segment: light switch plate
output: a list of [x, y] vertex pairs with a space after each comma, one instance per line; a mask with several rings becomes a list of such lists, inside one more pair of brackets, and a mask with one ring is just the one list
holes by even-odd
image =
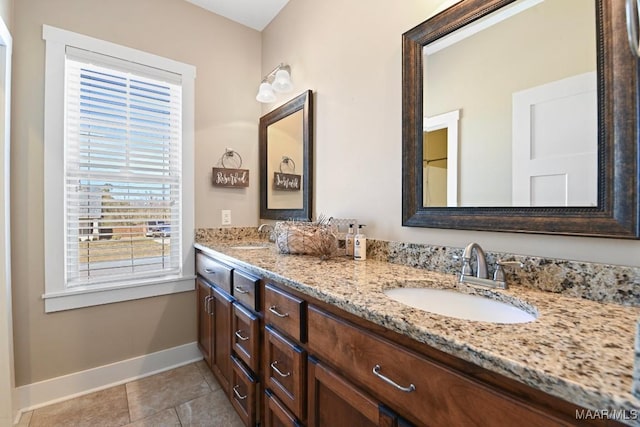
[[231, 220], [231, 210], [222, 210], [221, 213], [221, 221], [222, 225], [231, 225], [232, 221]]

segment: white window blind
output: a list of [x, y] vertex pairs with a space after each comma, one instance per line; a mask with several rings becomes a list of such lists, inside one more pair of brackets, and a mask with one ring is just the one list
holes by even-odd
[[177, 76], [154, 68], [68, 47], [65, 63], [65, 183], [66, 259], [65, 280], [67, 288], [179, 273], [181, 264], [181, 185], [182, 89]]

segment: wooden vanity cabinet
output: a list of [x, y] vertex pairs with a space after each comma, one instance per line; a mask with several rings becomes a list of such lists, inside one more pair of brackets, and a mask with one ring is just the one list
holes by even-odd
[[[422, 426], [567, 426], [576, 424], [575, 413], [582, 408], [398, 334], [289, 288], [254, 277], [198, 252], [197, 261], [198, 344], [208, 364], [246, 425], [274, 427], [375, 426], [397, 427]], [[612, 420], [581, 420], [587, 425], [622, 425]], [[237, 295], [236, 299], [213, 281], [217, 279]]]
[[233, 298], [216, 284], [220, 283], [229, 286], [231, 269], [206, 257], [199, 253], [196, 260], [196, 267], [198, 274], [196, 281], [198, 329], [198, 344], [204, 359], [225, 392], [229, 392], [229, 384], [231, 373], [231, 334], [232, 306]]
[[[260, 425], [259, 385], [260, 371], [260, 315], [254, 310], [259, 310], [258, 299], [260, 282], [258, 278], [243, 272], [198, 250], [196, 257], [197, 284], [198, 344], [204, 359], [244, 423], [247, 427]], [[238, 298], [231, 295], [234, 292]]]

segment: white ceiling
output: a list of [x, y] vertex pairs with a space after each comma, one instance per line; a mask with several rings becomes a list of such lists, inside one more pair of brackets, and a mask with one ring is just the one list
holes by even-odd
[[290, 0], [187, 0], [189, 2], [222, 16], [259, 31], [263, 30], [288, 2]]

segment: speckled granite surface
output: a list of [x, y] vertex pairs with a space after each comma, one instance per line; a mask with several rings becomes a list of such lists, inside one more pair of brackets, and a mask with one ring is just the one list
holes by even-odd
[[[486, 251], [487, 261], [491, 271], [498, 259], [521, 261], [525, 268], [515, 270], [507, 269], [508, 283], [534, 289], [603, 302], [609, 302], [640, 307], [640, 268], [556, 259], [528, 256], [506, 253], [497, 253]], [[458, 274], [460, 270], [460, 259], [463, 249], [439, 246], [373, 240], [367, 244], [370, 258], [427, 269], [444, 273]]]
[[[493, 298], [517, 304], [530, 311], [534, 307], [539, 317], [535, 322], [509, 325], [461, 320], [413, 309], [388, 298], [382, 291], [397, 286], [457, 288], [456, 276], [373, 259], [361, 263], [341, 257], [322, 262], [314, 257], [277, 254], [274, 246], [255, 234], [240, 238], [234, 237], [234, 232], [219, 232], [210, 230], [197, 233], [195, 247], [232, 258], [239, 265], [249, 271], [341, 308], [346, 311], [463, 359], [514, 379], [550, 394], [593, 410], [619, 410], [640, 411], [640, 400], [633, 396], [634, 343], [640, 308], [608, 303], [601, 303], [537, 290], [514, 284], [509, 290], [480, 290], [467, 286], [460, 289], [464, 292], [483, 293]], [[233, 246], [250, 244], [265, 246], [260, 249], [238, 249]], [[640, 425], [640, 420], [622, 420], [629, 425]]]

